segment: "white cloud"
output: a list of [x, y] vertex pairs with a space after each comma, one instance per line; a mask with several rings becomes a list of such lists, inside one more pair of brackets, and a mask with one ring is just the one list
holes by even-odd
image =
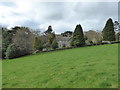
[[77, 23], [82, 25], [84, 30], [88, 30], [92, 29], [96, 30], [100, 30], [103, 28], [106, 21], [109, 17], [113, 18], [113, 20], [117, 20], [117, 8], [118, 10], [117, 2], [101, 2], [103, 3], [98, 2], [94, 3], [96, 2], [47, 2], [31, 1], [23, 0], [25, 1], [19, 0], [11, 0], [11, 2], [3, 2], [0, 6], [0, 25], [3, 25], [9, 27], [9, 28], [13, 26], [18, 25], [28, 26], [31, 28], [36, 29], [40, 28], [42, 31], [46, 30], [49, 25], [52, 25], [53, 29], [56, 33], [60, 33], [65, 31], [66, 30], [71, 30], [73, 31]]

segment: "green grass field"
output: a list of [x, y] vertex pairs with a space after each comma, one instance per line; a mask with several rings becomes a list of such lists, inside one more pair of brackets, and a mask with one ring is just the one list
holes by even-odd
[[114, 44], [110, 45], [105, 45], [88, 47], [84, 47], [66, 50], [44, 53], [23, 57], [11, 60], [3, 60], [2, 64], [3, 66], [3, 78], [2, 76], [3, 84], [2, 83], [3, 88], [114, 88], [118, 87], [118, 46], [117, 44]]

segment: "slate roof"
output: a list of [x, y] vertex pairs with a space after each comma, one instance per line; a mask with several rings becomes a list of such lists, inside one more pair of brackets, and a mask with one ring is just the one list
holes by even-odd
[[56, 41], [70, 41], [71, 39], [71, 37], [64, 37], [60, 35], [57, 35], [56, 37]]

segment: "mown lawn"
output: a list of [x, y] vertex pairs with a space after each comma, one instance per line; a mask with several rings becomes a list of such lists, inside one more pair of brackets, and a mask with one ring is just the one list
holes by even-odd
[[2, 83], [3, 88], [114, 88], [118, 87], [118, 46], [117, 44], [113, 44], [111, 45], [106, 45], [87, 47], [77, 48], [73, 49], [58, 51], [51, 52], [28, 56], [11, 60], [3, 60], [2, 64], [3, 68], [2, 67], [3, 73], [2, 72], [3, 75], [2, 79], [3, 81], [3, 85]]

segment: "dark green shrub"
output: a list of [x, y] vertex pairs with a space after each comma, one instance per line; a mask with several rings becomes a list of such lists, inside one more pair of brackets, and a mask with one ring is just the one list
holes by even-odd
[[66, 48], [65, 44], [63, 44], [62, 48]]
[[7, 49], [5, 54], [7, 59], [11, 59], [19, 56], [19, 51], [15, 45], [16, 44], [10, 44]]

